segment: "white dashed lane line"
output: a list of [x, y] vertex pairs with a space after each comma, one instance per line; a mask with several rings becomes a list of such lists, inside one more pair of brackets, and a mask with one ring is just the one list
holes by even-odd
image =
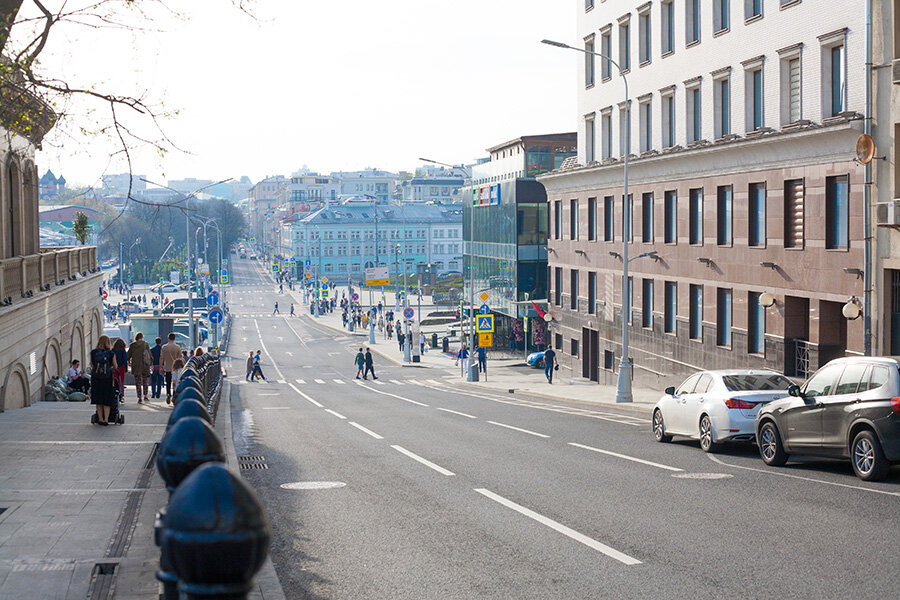
[[532, 431], [497, 422], [492, 421], [488, 421], [488, 423], [494, 425], [538, 437], [546, 439], [550, 439], [550, 436]]
[[350, 425], [356, 428], [370, 436], [378, 440], [384, 439], [382, 436], [354, 422], [349, 422]]
[[571, 442], [568, 445], [615, 457], [651, 466], [658, 468], [675, 472], [683, 472], [683, 469], [661, 464], [630, 456], [593, 447], [577, 443]]
[[413, 453], [398, 445], [392, 445], [391, 447], [399, 452], [428, 467], [446, 476], [454, 476], [454, 473]]

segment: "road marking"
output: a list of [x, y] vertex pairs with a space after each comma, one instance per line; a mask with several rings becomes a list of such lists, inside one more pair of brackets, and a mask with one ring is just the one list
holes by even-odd
[[411, 384], [418, 385], [422, 385], [418, 380], [412, 379], [405, 379], [406, 383]]
[[438, 411], [441, 411], [450, 413], [458, 415], [472, 419], [477, 419], [477, 417], [475, 416], [445, 408], [437, 408]]
[[259, 328], [258, 321], [254, 320], [254, 325], [256, 329], [260, 341], [260, 345], [262, 349], [266, 354], [268, 356], [273, 367], [277, 373], [280, 379], [285, 379], [283, 374], [278, 367], [274, 360], [272, 356], [269, 352], [264, 342]]
[[293, 407], [263, 407], [262, 410], [289, 410]]
[[288, 351], [285, 353], [289, 356], [293, 357], [293, 353], [289, 351]]
[[338, 384], [345, 384], [346, 382], [342, 380], [338, 379], [333, 379], [334, 382]]
[[310, 402], [314, 405], [320, 408], [324, 408], [322, 404], [319, 403], [307, 395], [292, 384], [289, 384], [290, 387], [302, 397]]
[[301, 379], [296, 379], [295, 381], [300, 384], [304, 384], [306, 383], [305, 380]]
[[362, 387], [364, 387], [375, 393], [392, 397], [423, 407], [429, 407], [429, 405], [427, 404], [412, 400], [401, 396], [386, 392], [382, 392], [364, 384], [361, 382], [356, 382]]
[[391, 379], [390, 381], [395, 384], [400, 385], [404, 385], [403, 383], [398, 380], [394, 379]]
[[709, 459], [723, 466], [751, 471], [761, 473], [796, 479], [828, 485], [853, 489], [880, 494], [894, 496], [900, 496], [900, 492], [893, 492], [868, 488], [863, 486], [839, 483], [785, 473], [770, 469], [761, 469], [731, 464], [725, 462], [711, 454], [707, 454]]
[[277, 383], [282, 384], [288, 383], [283, 379], [279, 379], [278, 381], [277, 379]]
[[354, 422], [350, 422], [349, 424], [354, 427], [360, 430], [374, 438], [380, 440], [384, 438], [378, 434]]
[[386, 385], [382, 382], [374, 379], [373, 384], [378, 385]]
[[261, 393], [256, 395], [260, 396], [278, 396], [281, 394], [277, 393]]
[[659, 468], [675, 472], [682, 472], [685, 470], [678, 468], [669, 466], [626, 455], [600, 449], [582, 444], [570, 442], [569, 445], [580, 448], [608, 455]]
[[320, 384], [325, 384], [325, 381], [321, 379], [314, 379], [314, 382]]
[[325, 411], [339, 418], [340, 419], [345, 420], [347, 417], [330, 409], [325, 409]]
[[475, 489], [475, 491], [492, 500], [542, 524], [562, 534], [618, 561], [626, 565], [637, 565], [642, 563], [638, 560], [557, 522], [496, 494], [486, 489]]
[[532, 431], [497, 422], [492, 421], [488, 421], [488, 423], [498, 426], [517, 431], [539, 437], [547, 439], [551, 436], [542, 434]]
[[452, 476], [456, 474], [427, 460], [413, 453], [398, 445], [392, 445], [391, 447], [399, 452], [428, 467], [446, 476]]
[[436, 385], [440, 385], [440, 382], [436, 381], [432, 379], [427, 379], [429, 380], [425, 380], [428, 382]]

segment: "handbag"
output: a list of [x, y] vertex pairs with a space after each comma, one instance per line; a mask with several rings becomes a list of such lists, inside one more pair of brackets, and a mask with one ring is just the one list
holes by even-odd
[[559, 366], [558, 364], [554, 366], [554, 370], [557, 371], [559, 370]]

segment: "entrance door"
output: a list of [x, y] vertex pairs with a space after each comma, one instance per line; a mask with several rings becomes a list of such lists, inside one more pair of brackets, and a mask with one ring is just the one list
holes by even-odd
[[592, 350], [590, 342], [590, 330], [586, 328], [582, 328], [582, 339], [581, 343], [582, 351], [582, 378], [589, 378], [591, 371], [591, 364], [596, 361], [596, 357], [593, 356], [591, 350]]
[[891, 307], [890, 320], [890, 355], [900, 355], [900, 270], [888, 270], [890, 281], [890, 291], [889, 306]]
[[786, 346], [784, 372], [786, 374], [804, 378], [808, 376], [808, 366], [803, 364], [802, 360], [798, 362], [799, 355], [794, 340], [809, 341], [809, 298], [785, 296], [784, 331]]
[[599, 382], [600, 361], [599, 340], [599, 331], [590, 330], [590, 353], [592, 358], [590, 374], [590, 380], [593, 381]]

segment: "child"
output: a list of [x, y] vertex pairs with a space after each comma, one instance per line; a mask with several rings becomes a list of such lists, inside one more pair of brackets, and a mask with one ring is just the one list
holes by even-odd
[[181, 359], [176, 359], [173, 364], [172, 378], [173, 382], [173, 386], [179, 381], [185, 362]]

